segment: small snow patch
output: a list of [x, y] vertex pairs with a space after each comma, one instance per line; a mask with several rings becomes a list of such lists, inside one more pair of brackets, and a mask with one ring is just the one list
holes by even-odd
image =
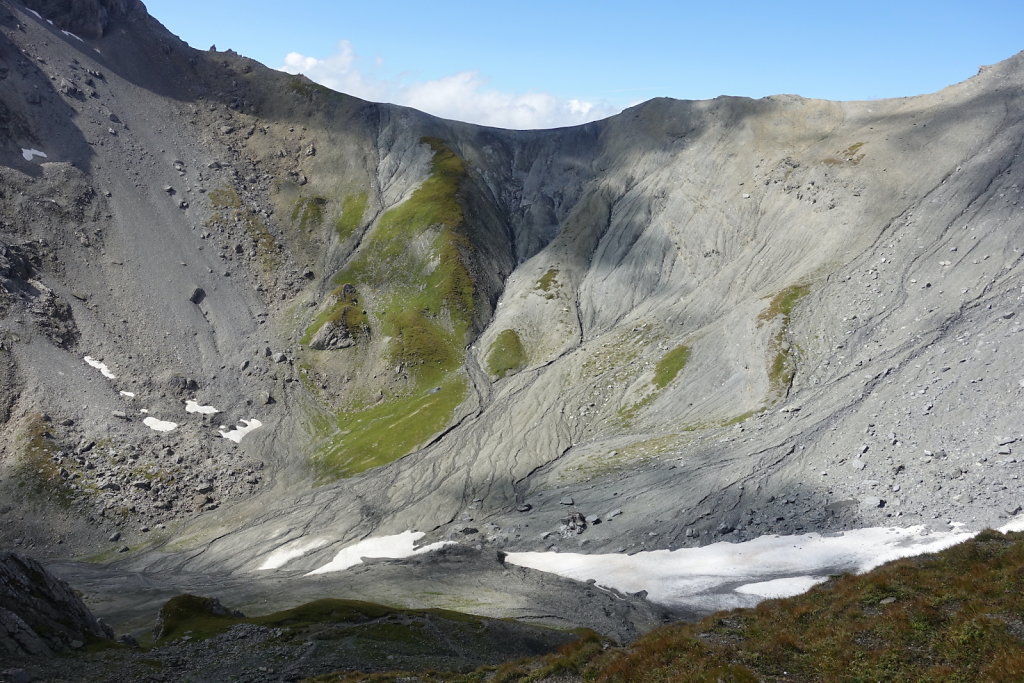
[[185, 410], [189, 413], [211, 414], [215, 414], [221, 411], [211, 406], [205, 406], [201, 405], [196, 401], [191, 399], [185, 400]]
[[110, 370], [108, 366], [104, 363], [89, 356], [85, 356], [84, 361], [90, 366], [99, 370], [103, 376], [109, 379], [116, 379], [116, 377]]
[[122, 391], [119, 392], [120, 395], [129, 398], [135, 398], [136, 394], [132, 392], [122, 390]]
[[65, 30], [62, 30], [62, 33], [66, 36], [73, 38], [81, 42], [85, 41], [80, 37], [76, 35], [75, 34]]
[[425, 536], [424, 532], [407, 531], [396, 535], [365, 539], [339, 551], [331, 562], [306, 574], [313, 575], [341, 571], [362, 563], [363, 558], [380, 558], [399, 559], [433, 551], [452, 543], [448, 541], [439, 542], [416, 548], [414, 542]]
[[143, 423], [154, 431], [163, 432], [168, 432], [172, 431], [178, 427], [178, 424], [169, 421], [165, 421], [152, 417], [144, 418]]
[[294, 559], [301, 557], [311, 551], [322, 547], [329, 542], [324, 539], [312, 539], [305, 541], [300, 540], [289, 544], [272, 552], [258, 569], [260, 570], [277, 569]]
[[25, 10], [32, 14], [37, 18], [41, 20], [43, 19], [41, 15], [37, 12], [36, 11], [29, 8], [25, 8]]
[[243, 437], [252, 431], [262, 426], [262, 422], [256, 419], [248, 420], [240, 420], [240, 425], [229, 431], [224, 431], [225, 427], [223, 425], [219, 431], [221, 436], [236, 443], [240, 443]]
[[34, 149], [30, 149], [22, 148], [22, 154], [23, 158], [27, 161], [31, 161], [34, 157], [39, 156], [37, 157], [47, 158], [47, 156], [44, 152]]
[[783, 578], [739, 586], [734, 590], [738, 593], [756, 596], [767, 599], [791, 597], [805, 592], [814, 586], [827, 580], [828, 576], [797, 576]]

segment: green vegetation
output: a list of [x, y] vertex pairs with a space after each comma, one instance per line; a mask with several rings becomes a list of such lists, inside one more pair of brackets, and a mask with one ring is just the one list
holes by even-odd
[[553, 290], [557, 288], [559, 284], [557, 278], [559, 270], [551, 267], [538, 281], [535, 288], [546, 293], [545, 298], [550, 299], [555, 299], [555, 293]]
[[269, 272], [277, 268], [279, 245], [255, 210], [243, 204], [235, 189], [229, 186], [210, 191], [208, 195], [211, 207], [227, 212], [227, 216], [222, 215], [220, 211], [213, 213], [207, 222], [208, 226], [222, 221], [228, 218], [234, 222], [240, 223], [248, 236], [255, 242], [262, 267]]
[[660, 389], [665, 387], [674, 380], [686, 365], [690, 357], [690, 347], [685, 345], [680, 345], [671, 350], [660, 360], [656, 366], [653, 381], [654, 385]]
[[303, 231], [311, 230], [319, 227], [323, 224], [324, 214], [324, 210], [328, 203], [326, 198], [318, 196], [312, 196], [308, 197], [300, 197], [294, 205], [290, 216], [293, 223], [296, 223], [298, 228]]
[[323, 440], [314, 458], [314, 466], [321, 481], [352, 476], [368, 469], [386, 464], [410, 452], [423, 444], [448, 424], [455, 410], [465, 397], [467, 390], [466, 380], [452, 373], [438, 386], [380, 402], [376, 405], [362, 410], [346, 411], [317, 425], [317, 430]]
[[278, 628], [298, 628], [325, 622], [338, 622], [361, 623], [384, 617], [399, 611], [381, 605], [354, 600], [322, 599], [290, 609], [259, 617], [241, 617], [232, 615], [229, 611], [217, 608], [217, 602], [209, 598], [188, 594], [184, 594], [172, 598], [162, 606], [159, 615], [161, 630], [160, 643], [171, 641], [187, 634], [194, 640], [209, 638], [222, 633], [237, 624], [248, 623]]
[[353, 234], [362, 221], [368, 202], [368, 195], [365, 191], [361, 193], [350, 194], [345, 197], [341, 214], [338, 218], [335, 225], [336, 230], [339, 240], [343, 241]]
[[62, 506], [69, 506], [74, 500], [74, 495], [70, 487], [71, 478], [82, 475], [82, 468], [75, 460], [68, 458], [63, 459], [63, 466], [68, 475], [67, 480], [61, 475], [62, 466], [53, 461], [59, 449], [50, 430], [52, 426], [41, 413], [33, 413], [26, 417], [22, 425], [18, 441], [20, 445], [21, 457], [17, 465], [19, 486], [26, 487], [30, 492], [46, 502], [55, 502]]
[[810, 286], [806, 284], [795, 284], [781, 291], [774, 296], [768, 306], [758, 317], [758, 325], [781, 317], [780, 325], [770, 344], [772, 357], [768, 369], [768, 380], [771, 394], [776, 397], [784, 397], [789, 391], [796, 373], [796, 361], [791, 347], [786, 342], [792, 312], [796, 306], [810, 291]]
[[865, 142], [856, 142], [844, 150], [839, 152], [835, 156], [824, 159], [823, 162], [828, 165], [838, 165], [846, 163], [856, 165], [866, 157], [864, 153], [858, 153], [860, 149], [864, 146]]
[[520, 338], [517, 332], [511, 329], [506, 329], [498, 334], [490, 350], [487, 361], [487, 367], [490, 374], [499, 378], [503, 378], [510, 373], [514, 374], [526, 364], [526, 354]]
[[[444, 428], [467, 393], [465, 379], [458, 375], [476, 308], [476, 288], [469, 264], [473, 245], [464, 230], [464, 216], [458, 193], [467, 171], [464, 162], [438, 138], [421, 139], [433, 152], [431, 175], [404, 202], [384, 213], [364, 240], [357, 255], [334, 279], [336, 284], [351, 283], [372, 300], [370, 326], [379, 326], [382, 336], [390, 339], [384, 354], [407, 377], [405, 389], [371, 407], [356, 406], [316, 426], [322, 444], [313, 459], [322, 478], [352, 475], [401, 457]], [[365, 196], [349, 196], [340, 220], [347, 227], [357, 225], [365, 209]], [[303, 338], [307, 343], [328, 318], [348, 315], [340, 301], [315, 319]]]
[[334, 302], [331, 306], [318, 314], [303, 335], [300, 341], [303, 345], [308, 345], [316, 334], [325, 324], [330, 323], [344, 328], [350, 337], [357, 341], [369, 334], [369, 321], [365, 311], [360, 304], [357, 290], [348, 283], [335, 289], [330, 295]]
[[618, 412], [619, 417], [622, 421], [624, 427], [628, 427], [630, 423], [642, 409], [651, 404], [657, 397], [659, 392], [671, 383], [685, 367], [690, 357], [691, 349], [688, 345], [679, 345], [671, 350], [662, 357], [656, 365], [652, 383], [656, 389], [631, 406], [621, 408]]

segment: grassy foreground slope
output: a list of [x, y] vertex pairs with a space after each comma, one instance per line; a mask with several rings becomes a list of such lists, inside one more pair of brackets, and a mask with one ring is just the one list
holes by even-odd
[[861, 576], [838, 576], [798, 597], [764, 602], [756, 608], [719, 613], [694, 624], [674, 624], [655, 630], [626, 648], [611, 648], [592, 637], [567, 646], [560, 654], [479, 670], [471, 674], [436, 678], [436, 674], [383, 674], [370, 679], [342, 675], [322, 680], [345, 681], [353, 680], [560, 681], [578, 680], [607, 682], [770, 681], [1024, 681], [1024, 533], [985, 532], [972, 540], [939, 553], [895, 561]]

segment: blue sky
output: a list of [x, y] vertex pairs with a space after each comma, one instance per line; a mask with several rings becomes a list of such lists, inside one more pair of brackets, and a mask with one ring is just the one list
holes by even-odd
[[273, 67], [303, 73], [326, 85], [367, 99], [407, 104], [442, 116], [492, 125], [527, 128], [574, 124], [615, 113], [624, 107], [657, 96], [702, 100], [723, 94], [756, 97], [780, 93], [841, 100], [898, 97], [934, 91], [974, 75], [980, 65], [1001, 61], [1024, 48], [1024, 2], [977, 0], [973, 2], [708, 2], [621, 2], [562, 0], [543, 2], [403, 1], [380, 3], [315, 0], [272, 1], [268, 0], [144, 0], [151, 14], [196, 48], [230, 48]]

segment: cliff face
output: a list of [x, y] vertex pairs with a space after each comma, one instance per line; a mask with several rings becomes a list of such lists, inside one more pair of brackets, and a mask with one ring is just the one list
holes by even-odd
[[82, 648], [86, 643], [99, 639], [109, 640], [113, 638], [111, 630], [96, 619], [68, 584], [56, 578], [34, 560], [11, 553], [0, 553], [0, 652], [10, 657], [26, 655], [35, 656]]
[[496, 548], [652, 549], [779, 533], [889, 524], [990, 523], [1017, 508], [1015, 445], [1020, 436], [1020, 251], [1024, 72], [1020, 55], [936, 94], [888, 101], [833, 103], [788, 96], [691, 102], [658, 99], [580, 128], [522, 132], [480, 128], [340, 95], [229, 53], [191, 51], [131, 4], [101, 5], [89, 17], [124, 18], [126, 33], [81, 43], [11, 5], [18, 28], [2, 23], [0, 114], [0, 240], [32, 263], [2, 301], [0, 352], [18, 391], [2, 436], [10, 446], [3, 477], [26, 518], [3, 529], [9, 540], [97, 542], [110, 551], [179, 522], [170, 552], [137, 556], [138, 566], [248, 572], [274, 552], [303, 547], [288, 569], [314, 570], [355, 538], [413, 530]]

